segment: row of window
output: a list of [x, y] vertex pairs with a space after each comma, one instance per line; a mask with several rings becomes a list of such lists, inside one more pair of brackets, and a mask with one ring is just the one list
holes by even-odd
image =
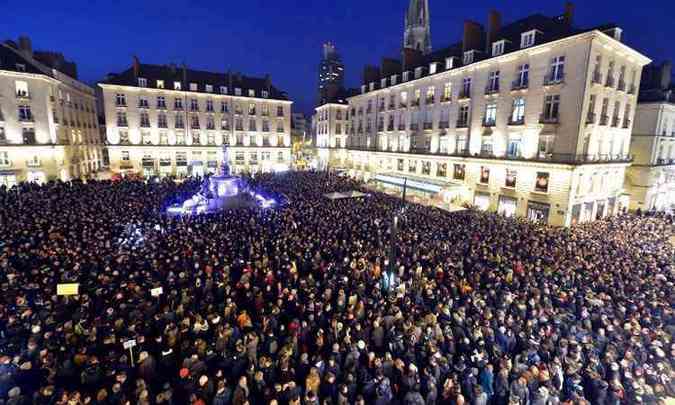
[[[276, 136], [263, 136], [260, 142], [257, 135], [250, 135], [238, 134], [233, 137], [231, 142], [229, 136], [224, 136], [222, 141], [226, 144], [236, 146], [260, 146], [264, 147], [280, 145], [281, 139]], [[154, 145], [153, 136], [151, 133], [146, 131], [141, 133], [141, 145]], [[131, 144], [128, 131], [119, 131], [120, 144], [125, 145]], [[165, 132], [159, 132], [158, 145], [169, 145], [169, 135]], [[214, 146], [217, 144], [216, 139], [216, 134], [212, 133], [206, 133], [206, 146]], [[193, 145], [202, 145], [200, 132], [194, 132], [189, 135]], [[176, 136], [175, 145], [186, 145], [186, 134], [182, 133], [176, 133], [175, 138]], [[246, 144], [245, 140], [249, 141]]]
[[[140, 77], [138, 79], [138, 86], [144, 88], [148, 87], [148, 79]], [[173, 90], [183, 90], [183, 83], [180, 81], [173, 81]], [[196, 83], [192, 82], [188, 85], [189, 91], [200, 91], [200, 86]], [[203, 87], [203, 91], [209, 93], [214, 93], [214, 86], [210, 84], [205, 84]], [[165, 89], [166, 85], [164, 80], [155, 80], [156, 88], [161, 89]], [[225, 95], [229, 94], [229, 90], [227, 86], [218, 86], [219, 93]], [[261, 98], [269, 98], [269, 90], [260, 90], [259, 93]], [[244, 94], [242, 88], [236, 87], [233, 94], [236, 96], [241, 96]], [[256, 90], [252, 89], [248, 89], [246, 93], [248, 97], [256, 97]]]
[[[93, 103], [87, 102], [83, 99], [78, 99], [71, 97], [71, 93], [65, 92], [65, 100], [64, 97], [64, 93], [60, 88], [58, 91], [58, 96], [60, 104], [69, 106], [69, 107], [83, 111], [95, 113], [95, 108]], [[29, 88], [28, 82], [21, 80], [15, 80], [15, 94], [18, 99], [27, 100], [31, 99], [32, 94]], [[53, 92], [53, 88], [49, 87], [49, 96], [51, 101], [55, 101]]]
[[[117, 111], [116, 121], [118, 127], [129, 127], [126, 111]], [[141, 128], [151, 128], [151, 123], [149, 112], [142, 111], [140, 114], [139, 124]], [[185, 128], [185, 115], [180, 113], [174, 114], [174, 128], [179, 129]], [[201, 129], [202, 127], [200, 116], [192, 113], [189, 117], [191, 129]], [[157, 128], [168, 128], [167, 114], [161, 112], [157, 114]], [[216, 119], [212, 116], [206, 116], [204, 128], [210, 130], [216, 130]], [[231, 130], [230, 118], [222, 118], [218, 129], [223, 130]], [[234, 118], [234, 130], [240, 131], [244, 131], [244, 122], [243, 118]], [[257, 119], [248, 119], [247, 131], [258, 131]], [[270, 132], [270, 121], [263, 118], [260, 128], [260, 132]], [[284, 121], [276, 121], [276, 132], [280, 133], [284, 132]]]
[[[127, 107], [126, 95], [122, 93], [117, 93], [115, 97], [115, 105], [118, 107]], [[156, 109], [167, 109], [166, 96], [156, 96]], [[193, 98], [189, 100], [189, 107], [190, 111], [200, 111], [199, 99]], [[149, 98], [143, 96], [138, 99], [138, 108], [150, 108]], [[174, 98], [173, 109], [182, 111], [184, 108], [182, 98]], [[257, 103], [249, 103], [247, 111], [249, 115], [256, 115], [258, 112]], [[207, 99], [205, 102], [205, 112], [215, 112], [214, 104], [213, 100]], [[265, 116], [269, 116], [270, 112], [270, 104], [262, 103], [260, 111], [261, 115]], [[219, 111], [222, 113], [229, 113], [230, 109], [229, 104], [225, 101], [221, 102]], [[234, 114], [243, 114], [243, 106], [238, 103], [234, 103]], [[284, 110], [283, 106], [277, 106], [276, 113], [278, 117], [284, 117]]]
[[[272, 152], [249, 152], [248, 155], [250, 163], [257, 162], [259, 155], [262, 161], [272, 161]], [[177, 166], [188, 166], [188, 152], [179, 151], [175, 153], [175, 161]], [[190, 164], [203, 163], [203, 153], [200, 151], [192, 151], [189, 160]], [[170, 152], [162, 152], [159, 157], [160, 165], [166, 164], [171, 165], [173, 156]], [[207, 152], [206, 159], [208, 163], [218, 162], [223, 157], [217, 155], [217, 152]], [[234, 157], [234, 162], [241, 164], [245, 162], [245, 152], [235, 152]], [[121, 151], [120, 160], [123, 162], [130, 162], [130, 151]], [[146, 153], [143, 157], [143, 163], [154, 163], [156, 158], [151, 154]], [[285, 161], [284, 152], [277, 152], [277, 161]]]

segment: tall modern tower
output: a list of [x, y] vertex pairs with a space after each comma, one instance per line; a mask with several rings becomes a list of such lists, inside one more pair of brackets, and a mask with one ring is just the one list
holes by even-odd
[[344, 66], [334, 44], [330, 42], [328, 42], [323, 45], [322, 56], [319, 68], [319, 104], [323, 104], [334, 95], [337, 91], [343, 87], [344, 75]]
[[403, 48], [420, 50], [423, 54], [428, 54], [432, 51], [428, 0], [410, 0], [410, 4], [405, 19], [404, 41]]

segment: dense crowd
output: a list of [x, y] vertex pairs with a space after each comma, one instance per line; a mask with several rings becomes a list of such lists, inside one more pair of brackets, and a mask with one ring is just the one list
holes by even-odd
[[[672, 217], [623, 215], [569, 229], [556, 229], [472, 211], [452, 214], [374, 193], [364, 198], [329, 201], [323, 193], [359, 189], [355, 181], [327, 174], [297, 173], [251, 179], [253, 186], [288, 196], [288, 205], [271, 210], [245, 208], [186, 218], [167, 217], [162, 209], [199, 189], [198, 182], [100, 182], [36, 185], [0, 191], [0, 404], [188, 404], [215, 405], [274, 404], [291, 405], [356, 404], [452, 405], [661, 404], [675, 395], [674, 290], [674, 251], [668, 240], [672, 233]], [[79, 282], [79, 296], [56, 296], [56, 284]], [[390, 249], [393, 216], [399, 216], [394, 255]], [[160, 286], [164, 292], [157, 297], [150, 292]], [[136, 346], [126, 350], [124, 343], [133, 340]]]

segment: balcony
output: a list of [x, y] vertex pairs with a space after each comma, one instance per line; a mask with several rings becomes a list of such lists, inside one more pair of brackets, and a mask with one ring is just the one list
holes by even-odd
[[385, 104], [383, 103], [378, 106], [378, 111], [380, 112], [385, 111]]
[[415, 131], [419, 129], [419, 124], [415, 123], [412, 123], [410, 126], [410, 130], [413, 131]]
[[617, 90], [622, 92], [626, 90], [626, 84], [624, 80], [620, 79], [618, 83]]
[[675, 159], [671, 159], [659, 158], [656, 162], [657, 165], [668, 165], [675, 164]]
[[419, 107], [420, 105], [420, 100], [415, 100], [411, 102], [411, 106], [414, 107]]
[[462, 90], [459, 95], [458, 98], [460, 100], [470, 99], [471, 98], [470, 89], [464, 89], [466, 90]]
[[200, 125], [198, 124], [194, 124], [194, 123], [191, 125], [191, 129], [200, 129]]
[[248, 114], [249, 115], [256, 115], [256, 109], [249, 109]]
[[174, 111], [183, 111], [183, 106], [181, 105], [175, 105], [174, 107]]
[[165, 122], [158, 122], [158, 128], [165, 129], [169, 128], [168, 127], [167, 123]]
[[612, 119], [611, 127], [618, 127], [620, 122], [620, 120], [618, 116], [614, 116]]
[[139, 103], [138, 106], [139, 109], [149, 109], [149, 107], [148, 103]]
[[447, 103], [452, 101], [452, 100], [451, 96], [443, 96], [442, 98], [441, 96], [440, 102], [443, 103]]
[[390, 103], [388, 106], [388, 108], [390, 111], [395, 109], [395, 105], [394, 103]]
[[177, 129], [184, 129], [185, 127], [184, 123], [180, 122], [176, 122], [175, 127]]
[[[265, 117], [269, 117], [270, 113], [269, 115], [269, 111], [262, 110], [264, 111], [261, 112], [261, 116]], [[221, 111], [224, 112], [228, 112], [226, 111]]]
[[631, 120], [629, 119], [624, 119], [622, 127], [623, 129], [627, 129], [630, 128], [631, 124]]
[[605, 87], [613, 88], [615, 84], [615, 79], [610, 75], [608, 75], [607, 80], [605, 84]]
[[20, 115], [17, 119], [21, 122], [34, 122], [34, 118], [31, 113], [26, 115]]
[[434, 97], [427, 97], [425, 100], [425, 104], [429, 105], [434, 104], [435, 100], [434, 101]]
[[424, 122], [423, 127], [424, 130], [431, 130], [433, 126], [434, 125], [430, 122]]
[[485, 118], [484, 120], [483, 118], [482, 125], [484, 127], [492, 127], [496, 126], [496, 120], [494, 119], [489, 119]]
[[191, 106], [190, 111], [193, 112], [198, 112], [200, 111], [198, 106]]
[[387, 131], [393, 131], [394, 129], [394, 125], [393, 123], [389, 123], [387, 126]]
[[399, 124], [398, 127], [398, 131], [405, 131], [406, 127], [405, 128], [405, 124]]
[[439, 129], [448, 129], [449, 127], [449, 121], [440, 121], [439, 124]]
[[560, 121], [559, 116], [555, 115], [556, 116], [543, 114], [540, 117], [539, 123], [541, 124], [548, 125], [556, 125], [560, 123]]
[[210, 130], [215, 130], [215, 125], [212, 123], [208, 123], [207, 126], [207, 128], [205, 129]]
[[499, 86], [489, 86], [485, 88], [485, 92], [484, 94], [489, 96], [490, 95], [494, 95], [499, 93]]
[[602, 126], [604, 126], [608, 125], [609, 120], [609, 116], [607, 115], [602, 115], [600, 119], [600, 125]]
[[402, 109], [408, 108], [408, 107], [407, 103], [402, 102], [399, 104], [399, 108]]
[[165, 103], [158, 103], [157, 105], [157, 109], [164, 110], [167, 108]]
[[380, 132], [383, 132], [384, 130], [384, 125], [382, 124], [383, 125], [378, 125], [377, 129], [379, 133]]
[[508, 125], [511, 126], [520, 126], [525, 125], [525, 121], [524, 117], [521, 117], [521, 118], [514, 120], [511, 117], [509, 120]]
[[551, 75], [547, 76], [544, 80], [544, 86], [551, 86], [558, 85], [564, 83], [564, 75], [560, 74], [558, 75]]
[[633, 84], [631, 84], [628, 90], [628, 94], [633, 95], [635, 95], [637, 90], [635, 85]]
[[511, 86], [511, 90], [514, 91], [524, 90], [529, 88], [529, 81], [527, 80], [515, 80], [517, 81], [513, 81]]
[[587, 115], [586, 124], [594, 124], [596, 121], [596, 114], [594, 113], [588, 113]]
[[456, 128], [468, 128], [468, 121], [466, 120], [458, 120], [456, 124]]
[[593, 73], [592, 78], [592, 84], [602, 84], [602, 76], [600, 72], [597, 71]]

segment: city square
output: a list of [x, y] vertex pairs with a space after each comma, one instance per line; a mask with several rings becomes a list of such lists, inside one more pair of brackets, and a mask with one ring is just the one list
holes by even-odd
[[[34, 49], [32, 40], [69, 32], [33, 25], [33, 39], [23, 31], [0, 46], [0, 405], [181, 405], [559, 405], [672, 404], [675, 400], [675, 85], [669, 57], [647, 40], [654, 27], [644, 27], [640, 38], [626, 13], [599, 15], [593, 5], [565, 3], [534, 13], [530, 6], [502, 12], [477, 6], [488, 19], [482, 24], [467, 5], [449, 6], [435, 0], [397, 0], [393, 12], [362, 7], [369, 17], [404, 22], [382, 56], [367, 48], [363, 69], [353, 74], [359, 21], [345, 31], [344, 9], [327, 5], [322, 27], [236, 28], [273, 44], [281, 31], [313, 37], [295, 46], [321, 48], [320, 60], [310, 60], [314, 83], [287, 68], [309, 63], [274, 58], [297, 49], [244, 49], [249, 63], [231, 59], [239, 51], [235, 45], [227, 56], [198, 54], [213, 45], [207, 39], [183, 61], [169, 50], [134, 44], [145, 53], [95, 71], [121, 51], [103, 32], [98, 65], [77, 64], [58, 51]], [[130, 19], [143, 18], [146, 7], [177, 5], [179, 0], [142, 4], [134, 16], [107, 4], [82, 4], [82, 10], [100, 10], [104, 24], [118, 12]], [[219, 5], [193, 3], [188, 9], [205, 23], [185, 30], [220, 30], [206, 23], [224, 11]], [[444, 44], [431, 32], [432, 20], [455, 25], [461, 36]], [[283, 11], [253, 3], [243, 6], [262, 22]], [[260, 57], [267, 58], [272, 70], [238, 71]], [[95, 52], [84, 37], [67, 52]], [[460, 24], [446, 14], [460, 10], [472, 14]], [[166, 9], [149, 26], [177, 18]], [[306, 4], [286, 6], [311, 14], [317, 6]], [[47, 6], [40, 16], [58, 15]], [[75, 11], [71, 20], [87, 24]], [[138, 52], [125, 42], [123, 52]]]

